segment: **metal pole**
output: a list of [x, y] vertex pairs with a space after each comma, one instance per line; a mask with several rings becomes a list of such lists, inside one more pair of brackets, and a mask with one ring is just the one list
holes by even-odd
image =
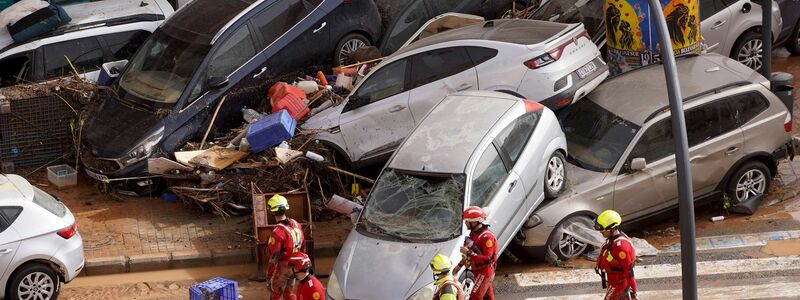
[[659, 36], [661, 49], [661, 59], [663, 63], [668, 91], [672, 122], [672, 128], [675, 144], [676, 167], [679, 193], [679, 201], [681, 249], [682, 282], [683, 300], [697, 300], [696, 254], [695, 239], [695, 221], [691, 172], [688, 154], [688, 145], [685, 119], [679, 82], [673, 49], [667, 26], [659, 0], [649, 0], [649, 7]]
[[762, 19], [763, 17], [762, 26], [762, 59], [762, 75], [771, 81], [772, 63], [772, 59], [771, 55], [772, 49], [772, 7], [773, 5], [772, 0], [762, 0]]

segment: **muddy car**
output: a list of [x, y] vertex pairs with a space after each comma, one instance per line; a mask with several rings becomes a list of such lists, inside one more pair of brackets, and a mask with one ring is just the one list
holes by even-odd
[[[547, 197], [555, 197], [566, 188], [564, 177], [566, 141], [554, 113], [539, 103], [498, 92], [470, 91], [450, 95], [444, 99], [421, 121], [390, 160], [375, 183], [355, 228], [351, 231], [338, 256], [327, 287], [327, 299], [378, 299], [388, 295], [393, 299], [431, 299], [433, 295], [433, 276], [428, 265], [435, 253], [443, 253], [455, 258], [469, 231], [463, 226], [462, 213], [468, 206], [479, 206], [489, 213], [487, 220], [496, 235], [499, 249], [503, 251], [531, 211]], [[472, 284], [465, 275], [463, 279], [468, 289]], [[381, 272], [375, 272], [375, 265], [383, 265]]]
[[[110, 90], [113, 95], [102, 101], [91, 114], [86, 124], [83, 141], [86, 151], [81, 156], [89, 176], [98, 179], [139, 177], [146, 174], [147, 157], [169, 156], [189, 140], [201, 138], [219, 102], [225, 99], [213, 126], [215, 134], [223, 133], [242, 123], [242, 106], [255, 107], [265, 100], [269, 84], [282, 75], [298, 71], [308, 66], [329, 63], [339, 54], [335, 50], [355, 39], [371, 40], [379, 34], [380, 16], [372, 0], [242, 0], [230, 1], [194, 0], [174, 14], [149, 38], [132, 58]], [[141, 194], [150, 192], [151, 180], [129, 181], [125, 191]]]
[[[567, 170], [570, 189], [562, 196], [539, 206], [528, 219], [516, 238], [532, 256], [562, 260], [577, 257], [587, 249], [587, 244], [570, 234], [573, 225], [592, 229], [592, 219], [603, 210], [614, 209], [622, 215], [628, 225], [673, 211], [679, 206], [674, 145], [663, 66], [659, 64], [632, 71], [606, 81], [582, 101], [558, 113], [569, 147]], [[772, 178], [776, 176], [778, 161], [793, 151], [789, 144], [792, 127], [791, 115], [786, 105], [769, 90], [770, 82], [756, 72], [733, 60], [716, 54], [679, 58], [677, 63], [684, 103], [692, 177], [695, 201], [706, 201], [727, 198], [735, 211], [752, 213], [769, 189]]]

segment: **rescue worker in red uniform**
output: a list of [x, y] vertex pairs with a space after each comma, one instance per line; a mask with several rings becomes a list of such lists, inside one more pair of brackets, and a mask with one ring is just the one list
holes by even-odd
[[289, 260], [294, 253], [304, 251], [304, 236], [301, 225], [296, 221], [286, 216], [286, 212], [289, 208], [288, 200], [283, 196], [276, 194], [267, 201], [267, 206], [274, 216], [277, 223], [275, 227], [271, 232], [267, 247], [269, 260], [267, 268], [267, 283], [271, 293], [271, 299], [276, 300], [284, 299], [287, 300], [295, 300], [294, 288], [295, 278], [288, 265]]
[[637, 299], [636, 292], [637, 292], [636, 281], [634, 277], [635, 251], [629, 237], [618, 229], [622, 221], [621, 217], [616, 211], [610, 210], [606, 210], [597, 217], [594, 222], [594, 226], [596, 230], [600, 231], [607, 240], [601, 248], [600, 254], [597, 259], [597, 263], [595, 271], [602, 276], [607, 276], [607, 292], [604, 298], [605, 300], [632, 299]]
[[298, 297], [298, 300], [319, 300], [325, 298], [325, 292], [322, 284], [313, 274], [311, 261], [307, 254], [300, 252], [295, 252], [290, 259], [288, 264], [292, 268], [295, 279], [299, 282], [296, 293]]
[[452, 267], [452, 263], [448, 256], [438, 253], [433, 258], [430, 265], [434, 275], [434, 284], [436, 288], [433, 300], [464, 300], [464, 293], [460, 283], [456, 280], [454, 278], [451, 271]]
[[462, 260], [456, 268], [454, 273], [457, 273], [463, 265], [469, 268], [475, 276], [475, 285], [468, 298], [472, 300], [489, 299], [494, 300], [494, 293], [492, 284], [495, 274], [496, 263], [498, 258], [498, 249], [496, 237], [488, 228], [486, 221], [487, 216], [481, 208], [476, 206], [471, 206], [464, 211], [463, 218], [470, 233], [464, 244], [461, 248]]

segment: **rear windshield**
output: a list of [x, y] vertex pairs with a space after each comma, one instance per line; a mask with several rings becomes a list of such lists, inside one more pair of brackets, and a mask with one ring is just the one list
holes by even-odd
[[52, 196], [45, 192], [33, 186], [34, 193], [33, 202], [57, 216], [60, 217], [64, 217], [66, 214], [66, 208], [62, 203]]
[[548, 21], [562, 23], [583, 23], [587, 31], [591, 37], [595, 37], [601, 30], [604, 30], [603, 23], [603, 7], [604, 1], [596, 0], [550, 0], [543, 4], [530, 18], [536, 20]]

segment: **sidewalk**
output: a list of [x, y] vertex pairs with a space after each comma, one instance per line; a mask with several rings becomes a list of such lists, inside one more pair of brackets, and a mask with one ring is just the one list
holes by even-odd
[[[248, 236], [253, 235], [252, 220], [250, 215], [232, 217], [227, 219], [200, 212], [191, 207], [184, 206], [180, 201], [170, 203], [156, 197], [132, 197], [102, 193], [89, 183], [89, 178], [79, 176], [79, 185], [59, 190], [48, 183], [45, 173], [41, 171], [27, 178], [34, 185], [60, 198], [74, 214], [84, 243], [84, 252], [87, 262], [82, 275], [93, 275], [160, 270], [176, 268], [250, 263], [254, 260], [253, 243]], [[352, 225], [347, 217], [314, 224], [316, 254], [322, 256], [335, 256]]]

